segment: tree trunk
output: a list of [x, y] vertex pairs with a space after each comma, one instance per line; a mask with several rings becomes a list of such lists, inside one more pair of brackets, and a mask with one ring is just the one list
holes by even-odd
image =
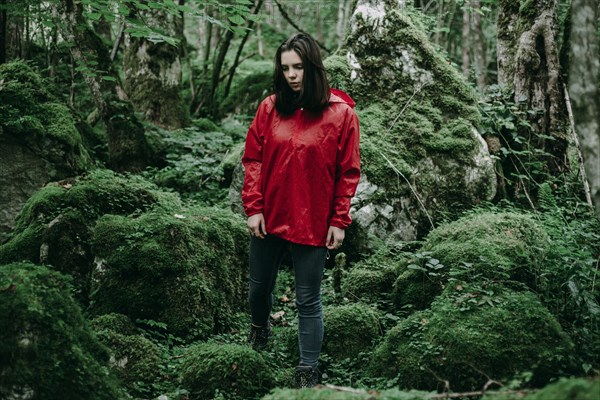
[[464, 76], [468, 79], [470, 74], [470, 54], [469, 56], [470, 48], [469, 42], [470, 34], [470, 24], [471, 24], [469, 12], [467, 4], [463, 8], [462, 38], [461, 48], [462, 50], [462, 71]]
[[7, 29], [6, 31], [7, 23], [7, 12], [4, 8], [6, 5], [6, 0], [0, 0], [0, 65], [6, 62], [6, 37]]
[[591, 191], [591, 195], [598, 215], [600, 216], [600, 94], [598, 87], [598, 79], [600, 75], [599, 49], [597, 33], [598, 9], [596, 0], [572, 0], [572, 26], [570, 40], [571, 53], [569, 71], [569, 91], [572, 102], [576, 131], [579, 138], [584, 159], [584, 164]]
[[159, 43], [154, 43], [145, 38], [127, 36], [124, 58], [124, 67], [125, 77], [124, 88], [136, 110], [144, 114], [147, 119], [156, 125], [169, 129], [175, 129], [183, 127], [189, 124], [189, 113], [180, 95], [180, 88], [182, 76], [182, 68], [180, 54], [180, 48], [185, 45], [185, 38], [183, 34], [183, 18], [179, 15], [173, 15], [164, 10], [151, 9], [145, 12], [143, 16], [147, 24], [163, 31], [168, 35], [180, 39], [180, 46], [174, 46], [165, 42]]
[[258, 53], [259, 57], [263, 58], [265, 57], [263, 40], [261, 23], [257, 22], [256, 34], [257, 36], [257, 43]]
[[474, 33], [473, 38], [473, 50], [477, 79], [477, 86], [482, 94], [484, 90], [487, 82], [487, 68], [485, 42], [483, 31], [481, 13], [481, 4], [479, 0], [473, 2], [472, 25]]
[[130, 103], [118, 100], [116, 87], [114, 82], [118, 81], [117, 75], [111, 67], [110, 57], [106, 47], [101, 40], [89, 26], [83, 17], [81, 3], [74, 0], [61, 0], [53, 9], [55, 16], [66, 23], [61, 24], [63, 38], [68, 42], [74, 44], [70, 49], [74, 61], [89, 68], [96, 67], [97, 74], [84, 73], [84, 78], [90, 89], [93, 100], [106, 127], [109, 156], [109, 166], [118, 171], [137, 171], [143, 169], [147, 164], [149, 156], [149, 150], [146, 140], [143, 127], [136, 118]]
[[528, 192], [535, 189], [537, 183], [548, 178], [547, 174], [557, 177], [568, 169], [567, 150], [566, 108], [561, 88], [559, 60], [557, 46], [559, 31], [557, 21], [557, 0], [533, 0], [520, 7], [518, 2], [511, 0], [501, 0], [498, 22], [498, 75], [500, 84], [514, 91], [514, 100], [530, 126], [517, 126], [517, 138], [506, 135], [505, 147], [517, 151], [506, 160], [506, 171], [512, 170], [513, 176], [509, 178], [516, 182], [513, 193], [517, 198], [522, 189], [529, 198]]
[[338, 14], [336, 26], [336, 33], [338, 45], [339, 48], [342, 44], [344, 39], [344, 14], [345, 0], [338, 0]]

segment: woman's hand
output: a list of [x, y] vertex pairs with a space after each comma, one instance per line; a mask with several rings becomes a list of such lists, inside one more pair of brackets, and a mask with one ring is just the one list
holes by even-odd
[[248, 216], [247, 225], [251, 236], [254, 236], [263, 239], [267, 234], [265, 225], [265, 221], [262, 213], [258, 213], [260, 214], [255, 214], [249, 217]]
[[326, 247], [331, 250], [338, 249], [342, 245], [345, 235], [345, 231], [342, 229], [334, 226], [330, 226], [328, 232], [326, 242]]

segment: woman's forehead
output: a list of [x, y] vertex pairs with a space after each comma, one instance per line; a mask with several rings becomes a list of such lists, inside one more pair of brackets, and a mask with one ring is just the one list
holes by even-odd
[[288, 51], [283, 51], [281, 54], [281, 64], [284, 65], [290, 65], [302, 63], [302, 60], [298, 53], [294, 50], [286, 50]]

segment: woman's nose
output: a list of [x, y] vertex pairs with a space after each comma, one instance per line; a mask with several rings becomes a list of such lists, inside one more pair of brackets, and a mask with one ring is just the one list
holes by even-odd
[[292, 69], [290, 69], [288, 73], [289, 78], [290, 77], [294, 77], [296, 76], [296, 72]]

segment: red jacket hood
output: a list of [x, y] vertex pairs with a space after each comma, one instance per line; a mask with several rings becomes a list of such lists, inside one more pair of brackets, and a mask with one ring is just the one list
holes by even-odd
[[345, 103], [349, 105], [350, 107], [354, 108], [355, 104], [356, 104], [354, 100], [346, 93], [340, 89], [330, 88], [330, 95], [329, 102], [334, 103]]

